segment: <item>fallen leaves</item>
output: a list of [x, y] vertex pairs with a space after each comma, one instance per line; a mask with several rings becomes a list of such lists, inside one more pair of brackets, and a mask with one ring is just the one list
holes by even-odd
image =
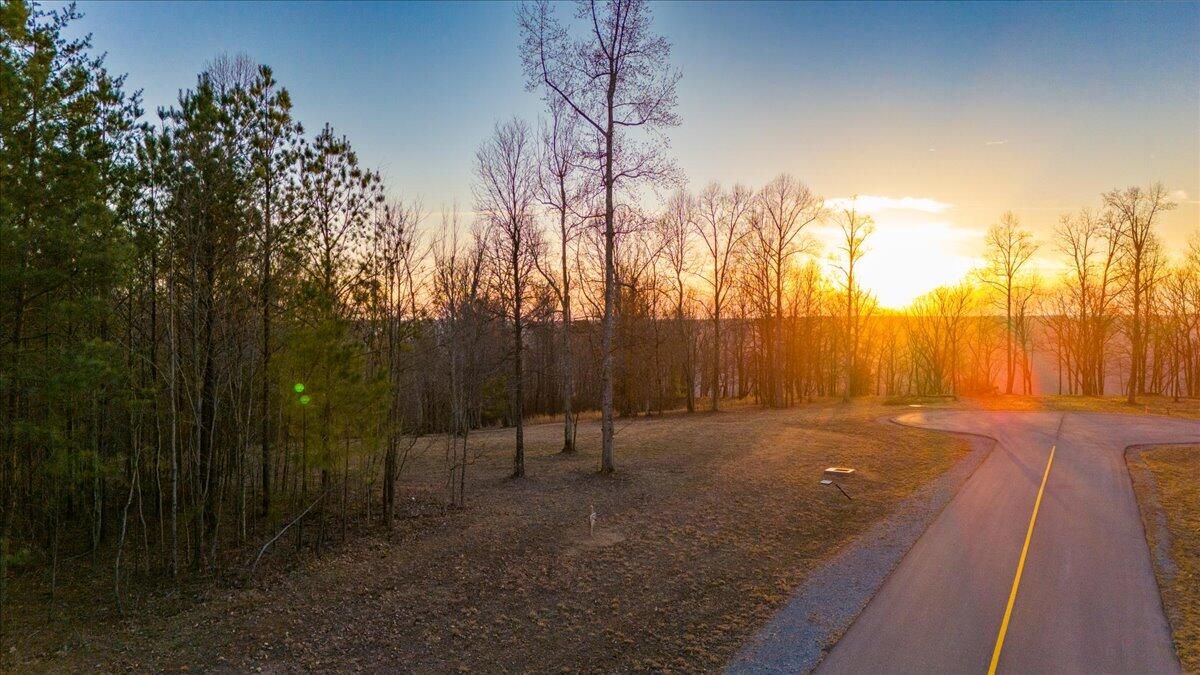
[[[620, 434], [617, 478], [596, 475], [598, 424], [580, 425], [578, 454], [558, 455], [562, 429], [553, 423], [526, 428], [528, 479], [509, 481], [511, 430], [485, 431], [472, 436], [481, 454], [468, 475], [468, 509], [444, 512], [428, 506], [441, 476], [437, 452], [414, 458], [401, 491], [424, 497], [401, 500], [407, 510], [391, 536], [353, 540], [341, 551], [299, 566], [261, 589], [242, 589], [171, 617], [146, 612], [143, 634], [116, 634], [91, 625], [112, 647], [39, 658], [38, 669], [158, 669], [181, 663], [236, 670], [368, 669], [497, 671], [717, 670], [774, 611], [816, 563], [965, 453], [965, 444], [950, 436], [880, 425], [874, 420], [887, 410], [876, 405], [821, 405], [782, 411], [748, 409], [717, 414], [674, 415], [630, 421]], [[861, 468], [853, 504], [816, 487], [822, 469], [834, 461]], [[587, 534], [592, 504], [598, 515], [594, 537]]]

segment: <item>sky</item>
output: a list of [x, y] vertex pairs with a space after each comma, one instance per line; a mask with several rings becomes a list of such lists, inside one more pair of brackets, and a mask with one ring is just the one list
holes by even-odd
[[[1043, 242], [1039, 266], [1053, 274], [1052, 232], [1061, 214], [1099, 204], [1102, 191], [1163, 181], [1179, 205], [1163, 219], [1160, 232], [1169, 252], [1180, 252], [1200, 223], [1200, 3], [826, 4], [680, 2], [655, 4], [653, 25], [672, 45], [671, 63], [682, 71], [678, 101], [682, 124], [670, 132], [671, 150], [694, 191], [713, 181], [759, 186], [781, 172], [791, 173], [830, 200], [858, 195], [877, 223], [861, 272], [884, 306], [902, 306], [917, 294], [959, 279], [979, 262], [985, 230], [1009, 209]], [[365, 164], [380, 169], [391, 194], [422, 201], [427, 210], [470, 206], [473, 152], [498, 120], [517, 115], [534, 121], [542, 108], [539, 95], [525, 90], [513, 3], [387, 3], [81, 2], [79, 30], [90, 32], [112, 71], [128, 74], [128, 87], [142, 90], [148, 112], [170, 104], [216, 54], [241, 52], [271, 67], [292, 96], [297, 117], [313, 132], [327, 122], [349, 137]], [[814, 236], [828, 244], [832, 226], [814, 228]]]

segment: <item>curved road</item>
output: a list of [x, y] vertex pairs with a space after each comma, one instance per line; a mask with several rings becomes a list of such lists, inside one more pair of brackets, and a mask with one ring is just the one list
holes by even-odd
[[929, 411], [906, 414], [895, 420], [906, 425], [989, 436], [997, 441], [996, 447], [910, 550], [817, 670], [829, 673], [983, 673], [994, 667], [997, 672], [1179, 672], [1179, 667], [1161, 605], [1150, 556], [1124, 457], [1128, 445], [1200, 441], [1200, 421], [1091, 413]]

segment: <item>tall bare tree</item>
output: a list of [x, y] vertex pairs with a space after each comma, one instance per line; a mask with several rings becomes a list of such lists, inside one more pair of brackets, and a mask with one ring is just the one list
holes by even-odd
[[564, 421], [564, 440], [562, 452], [570, 453], [575, 451], [575, 420], [573, 410], [574, 386], [574, 365], [571, 346], [572, 310], [571, 302], [572, 280], [570, 265], [570, 250], [587, 215], [582, 211], [589, 207], [587, 183], [582, 178], [579, 164], [582, 158], [582, 141], [578, 120], [561, 99], [552, 99], [549, 105], [549, 119], [543, 122], [538, 155], [537, 190], [538, 199], [556, 221], [559, 250], [559, 270], [543, 270], [543, 276], [557, 297], [561, 312], [560, 358], [561, 395]]
[[1032, 352], [1034, 348], [1034, 327], [1033, 314], [1038, 304], [1038, 299], [1043, 290], [1040, 277], [1035, 274], [1026, 275], [1025, 282], [1016, 287], [1012, 305], [1013, 311], [1011, 336], [1016, 348], [1016, 360], [1022, 376], [1022, 394], [1033, 395]]
[[[1197, 382], [1197, 363], [1200, 359], [1200, 286], [1200, 256], [1190, 255], [1183, 258], [1165, 280], [1162, 307], [1160, 314], [1166, 323], [1168, 360], [1167, 377], [1162, 390], [1169, 391], [1176, 401], [1182, 396], [1195, 395], [1198, 389]], [[1192, 247], [1200, 246], [1200, 232], [1193, 236]]]
[[806, 185], [788, 174], [780, 174], [760, 190], [757, 197], [762, 216], [753, 221], [757, 224], [752, 229], [757, 246], [766, 256], [768, 279], [768, 309], [773, 316], [769, 317], [773, 344], [771, 352], [774, 361], [769, 366], [769, 377], [772, 383], [767, 399], [773, 405], [783, 405], [782, 385], [784, 368], [783, 355], [783, 284], [793, 257], [811, 248], [804, 236], [805, 229], [820, 219], [824, 212], [823, 199], [810, 190]]
[[250, 56], [244, 52], [239, 52], [232, 54], [226, 52], [218, 55], [206, 62], [203, 73], [210, 81], [218, 95], [227, 95], [232, 94], [237, 90], [247, 91], [260, 73], [260, 68]]
[[[578, 37], [556, 17], [553, 6], [546, 0], [520, 7], [518, 19], [524, 39], [522, 58], [529, 89], [541, 89], [548, 100], [561, 99], [586, 125], [595, 136], [593, 161], [604, 196], [605, 284], [601, 397], [602, 421], [601, 473], [614, 472], [613, 381], [613, 341], [617, 295], [614, 272], [615, 208], [618, 189], [632, 189], [634, 182], [667, 177], [673, 168], [666, 160], [661, 132], [680, 123], [675, 110], [679, 72], [669, 66], [670, 44], [651, 30], [651, 6], [644, 0], [616, 0], [579, 2], [575, 14]], [[640, 140], [630, 134], [639, 128], [647, 132]]]
[[472, 420], [472, 410], [479, 405], [481, 381], [485, 376], [480, 359], [481, 344], [485, 338], [484, 279], [488, 233], [480, 222], [467, 238], [461, 232], [457, 209], [442, 214], [442, 234], [431, 246], [430, 299], [432, 313], [440, 319], [438, 351], [445, 366], [446, 402], [449, 412], [445, 462], [447, 493], [451, 504], [465, 506], [466, 473], [469, 462], [469, 432], [477, 422]]
[[[392, 397], [388, 407], [382, 478], [381, 515], [384, 526], [390, 526], [394, 515], [396, 481], [417, 438], [421, 415], [420, 390], [413, 372], [418, 366], [411, 353], [413, 339], [418, 336], [425, 313], [417, 298], [423, 291], [422, 263], [428, 249], [424, 246], [419, 231], [424, 215], [420, 201], [408, 202], [395, 200], [378, 208], [374, 219], [369, 248], [362, 265], [369, 281], [365, 308], [370, 318], [369, 333], [374, 337], [373, 352], [377, 355], [375, 361], [391, 386]], [[406, 433], [409, 439], [401, 454], [402, 438]]]
[[692, 296], [689, 278], [693, 272], [693, 236], [695, 229], [695, 199], [682, 188], [670, 197], [660, 222], [664, 244], [663, 251], [668, 266], [677, 336], [683, 346], [680, 356], [684, 378], [686, 408], [688, 412], [695, 412], [695, 338], [690, 322]]
[[845, 313], [844, 350], [844, 386], [842, 398], [848, 402], [854, 391], [853, 385], [856, 372], [862, 318], [873, 310], [874, 298], [862, 289], [856, 274], [857, 264], [867, 252], [866, 241], [874, 231], [873, 219], [868, 215], [857, 213], [855, 199], [835, 215], [842, 234], [838, 248], [839, 256], [834, 265], [842, 276], [841, 283], [845, 296], [844, 303]]
[[1014, 322], [1014, 303], [1023, 294], [1019, 288], [1021, 272], [1038, 248], [1029, 232], [1021, 228], [1018, 217], [1010, 211], [1002, 214], [1000, 221], [989, 229], [986, 240], [985, 266], [980, 278], [999, 293], [999, 303], [1004, 307], [1006, 326], [1006, 367], [1005, 394], [1013, 394], [1016, 368]]
[[719, 410], [722, 346], [722, 311], [734, 282], [734, 264], [748, 234], [747, 218], [753, 205], [753, 194], [751, 190], [739, 184], [727, 191], [715, 182], [708, 185], [700, 194], [697, 201], [695, 227], [705, 248], [707, 269], [700, 275], [711, 290], [709, 313], [712, 323], [712, 366], [710, 386], [711, 392], [710, 408], [714, 411]]
[[521, 120], [515, 118], [496, 125], [492, 136], [476, 152], [475, 208], [495, 236], [492, 246], [496, 288], [512, 332], [512, 361], [511, 403], [515, 432], [513, 478], [525, 476], [524, 449], [524, 385], [523, 334], [527, 318], [531, 276], [534, 272], [540, 244], [534, 209], [536, 184], [535, 151], [528, 124]]
[[1136, 403], [1137, 397], [1144, 387], [1145, 338], [1146, 326], [1148, 322], [1146, 296], [1156, 278], [1150, 271], [1159, 246], [1154, 227], [1162, 212], [1175, 208], [1175, 203], [1170, 201], [1165, 185], [1155, 182], [1147, 188], [1133, 187], [1108, 192], [1103, 195], [1104, 205], [1114, 213], [1121, 243], [1125, 253], [1124, 260], [1128, 267], [1130, 316], [1129, 326], [1130, 360], [1127, 400], [1130, 404]]
[[953, 286], [939, 287], [915, 299], [908, 310], [908, 319], [905, 324], [914, 374], [917, 379], [916, 391], [927, 394], [950, 394], [957, 397], [960, 387], [960, 365], [962, 360], [964, 328], [973, 307], [977, 290], [966, 282]]
[[1118, 269], [1122, 251], [1112, 213], [1098, 213], [1086, 208], [1075, 215], [1063, 215], [1055, 232], [1056, 248], [1067, 260], [1061, 308], [1063, 322], [1061, 336], [1067, 341], [1061, 350], [1063, 358], [1061, 365], [1069, 370], [1068, 391], [1078, 391], [1086, 395], [1099, 395], [1105, 392], [1106, 354], [1116, 315], [1115, 305], [1124, 281]]

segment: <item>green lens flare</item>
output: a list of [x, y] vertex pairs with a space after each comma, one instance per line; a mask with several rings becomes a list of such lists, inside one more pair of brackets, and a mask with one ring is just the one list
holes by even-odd
[[305, 384], [297, 382], [295, 383], [293, 388], [296, 393], [302, 393], [305, 389]]
[[302, 406], [303, 405], [307, 405], [309, 404], [311, 399], [308, 395], [302, 395], [299, 400]]

